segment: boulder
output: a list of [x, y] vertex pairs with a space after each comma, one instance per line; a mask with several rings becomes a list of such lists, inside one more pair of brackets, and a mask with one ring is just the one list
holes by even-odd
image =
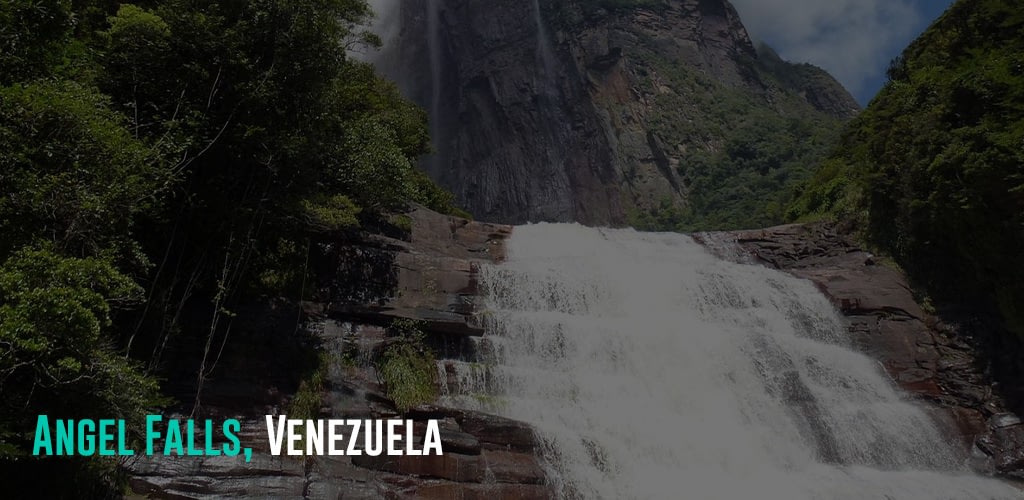
[[485, 467], [492, 478], [499, 483], [528, 484], [543, 485], [546, 481], [546, 476], [535, 456], [528, 454], [494, 450], [483, 450], [483, 457]]
[[357, 466], [375, 470], [391, 472], [396, 474], [426, 478], [443, 479], [458, 482], [469, 482], [480, 483], [484, 478], [484, 472], [485, 468], [479, 456], [446, 452], [441, 455], [417, 456], [388, 456], [384, 455], [375, 457], [364, 455], [352, 456], [352, 463]]

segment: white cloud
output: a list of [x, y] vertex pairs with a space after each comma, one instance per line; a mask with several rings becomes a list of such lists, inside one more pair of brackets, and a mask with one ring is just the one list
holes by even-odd
[[859, 95], [883, 72], [891, 58], [901, 50], [916, 33], [923, 21], [922, 15], [914, 6], [912, 0], [732, 0], [752, 38], [766, 41], [785, 59], [797, 62], [808, 62], [824, 68], [834, 76], [854, 95]]

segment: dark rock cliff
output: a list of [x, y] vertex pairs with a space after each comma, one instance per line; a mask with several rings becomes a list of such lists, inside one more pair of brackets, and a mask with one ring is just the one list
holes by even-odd
[[400, 83], [406, 93], [430, 112], [436, 153], [423, 166], [479, 219], [509, 223], [545, 220], [619, 225], [628, 222], [631, 214], [665, 201], [674, 207], [686, 208], [693, 189], [714, 189], [719, 186], [693, 188], [687, 169], [739, 139], [733, 137], [741, 121], [760, 121], [770, 130], [786, 128], [791, 119], [830, 129], [857, 111], [857, 104], [841, 86], [819, 68], [785, 63], [769, 50], [756, 50], [733, 7], [724, 0], [663, 0], [607, 10], [590, 1], [432, 0], [383, 6], [401, 26], [375, 59], [378, 67]]

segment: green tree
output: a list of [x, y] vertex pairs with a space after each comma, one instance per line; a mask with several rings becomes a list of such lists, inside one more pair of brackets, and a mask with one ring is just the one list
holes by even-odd
[[1024, 242], [1024, 72], [1024, 14], [1014, 2], [996, 0], [958, 1], [893, 63], [889, 73], [890, 81], [860, 116], [851, 123], [838, 148], [790, 207], [790, 218], [830, 215], [855, 222], [863, 229], [865, 238], [893, 256], [928, 292], [938, 297], [985, 301], [996, 306], [1012, 329], [1024, 336], [1024, 264], [1019, 258]]
[[[347, 59], [346, 47], [379, 41], [362, 27], [371, 12], [365, 0], [267, 0], [223, 3], [206, 0], [145, 0], [132, 4], [106, 0], [17, 0], [0, 4], [0, 349], [0, 459], [9, 464], [36, 464], [32, 459], [10, 459], [24, 454], [36, 416], [123, 418], [138, 425], [142, 413], [162, 402], [151, 374], [164, 373], [160, 355], [165, 344], [209, 354], [211, 343], [230, 328], [232, 305], [264, 294], [302, 299], [316, 291], [306, 266], [361, 230], [375, 230], [414, 201], [451, 213], [453, 200], [415, 168], [416, 158], [430, 148], [424, 113], [401, 97], [396, 87], [375, 74], [371, 66]], [[71, 463], [75, 477], [107, 483], [99, 460]], [[196, 410], [203, 383], [215, 363], [204, 355], [197, 371]], [[209, 320], [180, 324], [181, 312]], [[138, 359], [150, 361], [142, 371]]]
[[113, 351], [109, 332], [112, 309], [140, 302], [142, 290], [131, 279], [118, 272], [109, 261], [95, 258], [70, 258], [57, 255], [50, 248], [20, 250], [6, 259], [0, 267], [0, 343], [3, 347], [0, 357], [0, 384], [3, 394], [0, 416], [0, 452], [7, 454], [29, 454], [36, 415], [44, 414], [54, 418], [124, 418], [139, 428], [147, 411], [160, 403], [156, 381], [140, 374], [134, 363]]
[[0, 4], [0, 84], [9, 84], [16, 81], [21, 81], [47, 74], [52, 68], [61, 64], [64, 53], [70, 38], [73, 21], [70, 0], [6, 0]]
[[0, 255], [7, 255], [21, 247], [42, 240], [51, 242], [59, 252], [79, 257], [109, 255], [122, 264], [132, 264], [140, 272], [146, 261], [132, 237], [136, 216], [159, 205], [161, 194], [169, 188], [173, 178], [161, 159], [160, 152], [134, 138], [125, 128], [122, 117], [109, 109], [107, 97], [73, 82], [40, 82], [26, 85], [18, 84], [0, 89], [0, 182], [6, 194], [0, 201]]

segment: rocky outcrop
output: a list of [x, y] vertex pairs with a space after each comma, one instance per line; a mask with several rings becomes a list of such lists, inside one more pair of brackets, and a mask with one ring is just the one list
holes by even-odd
[[860, 106], [842, 86], [837, 84], [834, 78], [824, 70], [811, 64], [793, 64], [784, 60], [769, 46], [762, 43], [757, 46], [757, 65], [764, 73], [781, 82], [784, 87], [791, 90], [816, 109], [829, 115], [844, 118], [851, 118], [859, 111]]
[[[533, 429], [523, 423], [484, 413], [427, 405], [411, 409], [402, 417], [415, 420], [414, 435], [423, 438], [427, 418], [440, 421], [442, 456], [372, 456], [276, 457], [269, 454], [264, 415], [287, 413], [298, 385], [293, 378], [312, 368], [302, 365], [303, 357], [325, 352], [331, 360], [324, 375], [320, 418], [393, 418], [400, 414], [379, 383], [372, 364], [365, 360], [389, 342], [385, 327], [397, 318], [417, 320], [440, 357], [459, 359], [472, 356], [472, 343], [466, 337], [483, 333], [475, 317], [476, 275], [478, 263], [501, 261], [511, 227], [473, 222], [418, 209], [408, 214], [413, 228], [403, 239], [374, 235], [338, 246], [319, 274], [329, 276], [320, 285], [336, 300], [303, 304], [300, 309], [280, 305], [275, 310], [253, 308], [245, 311], [253, 320], [239, 323], [235, 335], [245, 338], [250, 348], [228, 348], [204, 390], [200, 418], [239, 418], [242, 424], [241, 446], [254, 448], [251, 463], [240, 457], [192, 457], [138, 456], [124, 464], [134, 492], [156, 498], [197, 498], [215, 496], [291, 498], [440, 498], [536, 499], [550, 497], [547, 478], [537, 454]], [[377, 280], [359, 287], [345, 285], [358, 277]], [[293, 346], [306, 343], [312, 348], [304, 354]], [[303, 317], [301, 332], [295, 320]]]
[[896, 384], [929, 406], [937, 420], [946, 425], [951, 435], [957, 436], [971, 454], [977, 467], [1013, 479], [1024, 479], [1024, 425], [1010, 410], [1015, 408], [1017, 383], [995, 376], [994, 360], [999, 358], [981, 341], [985, 334], [968, 324], [955, 322], [944, 316], [920, 306], [904, 273], [865, 250], [831, 224], [795, 224], [752, 231], [698, 234], [696, 238], [721, 257], [740, 262], [761, 263], [812, 281], [832, 301], [845, 317], [854, 347], [879, 360]]
[[612, 9], [598, 7], [600, 2], [564, 0], [523, 1], [429, 0], [380, 6], [401, 25], [374, 62], [429, 112], [436, 154], [424, 161], [424, 168], [479, 219], [512, 223], [532, 221], [572, 221], [596, 225], [622, 225], [633, 210], [649, 208], [666, 199], [683, 208], [690, 196], [686, 167], [724, 148], [732, 138], [734, 124], [762, 111], [781, 120], [778, 129], [785, 129], [789, 119], [816, 120], [834, 126], [857, 111], [858, 105], [836, 81], [817, 68], [783, 62], [773, 53], [763, 58], [751, 41], [734, 8], [726, 0], [678, 0], [643, 2]]

